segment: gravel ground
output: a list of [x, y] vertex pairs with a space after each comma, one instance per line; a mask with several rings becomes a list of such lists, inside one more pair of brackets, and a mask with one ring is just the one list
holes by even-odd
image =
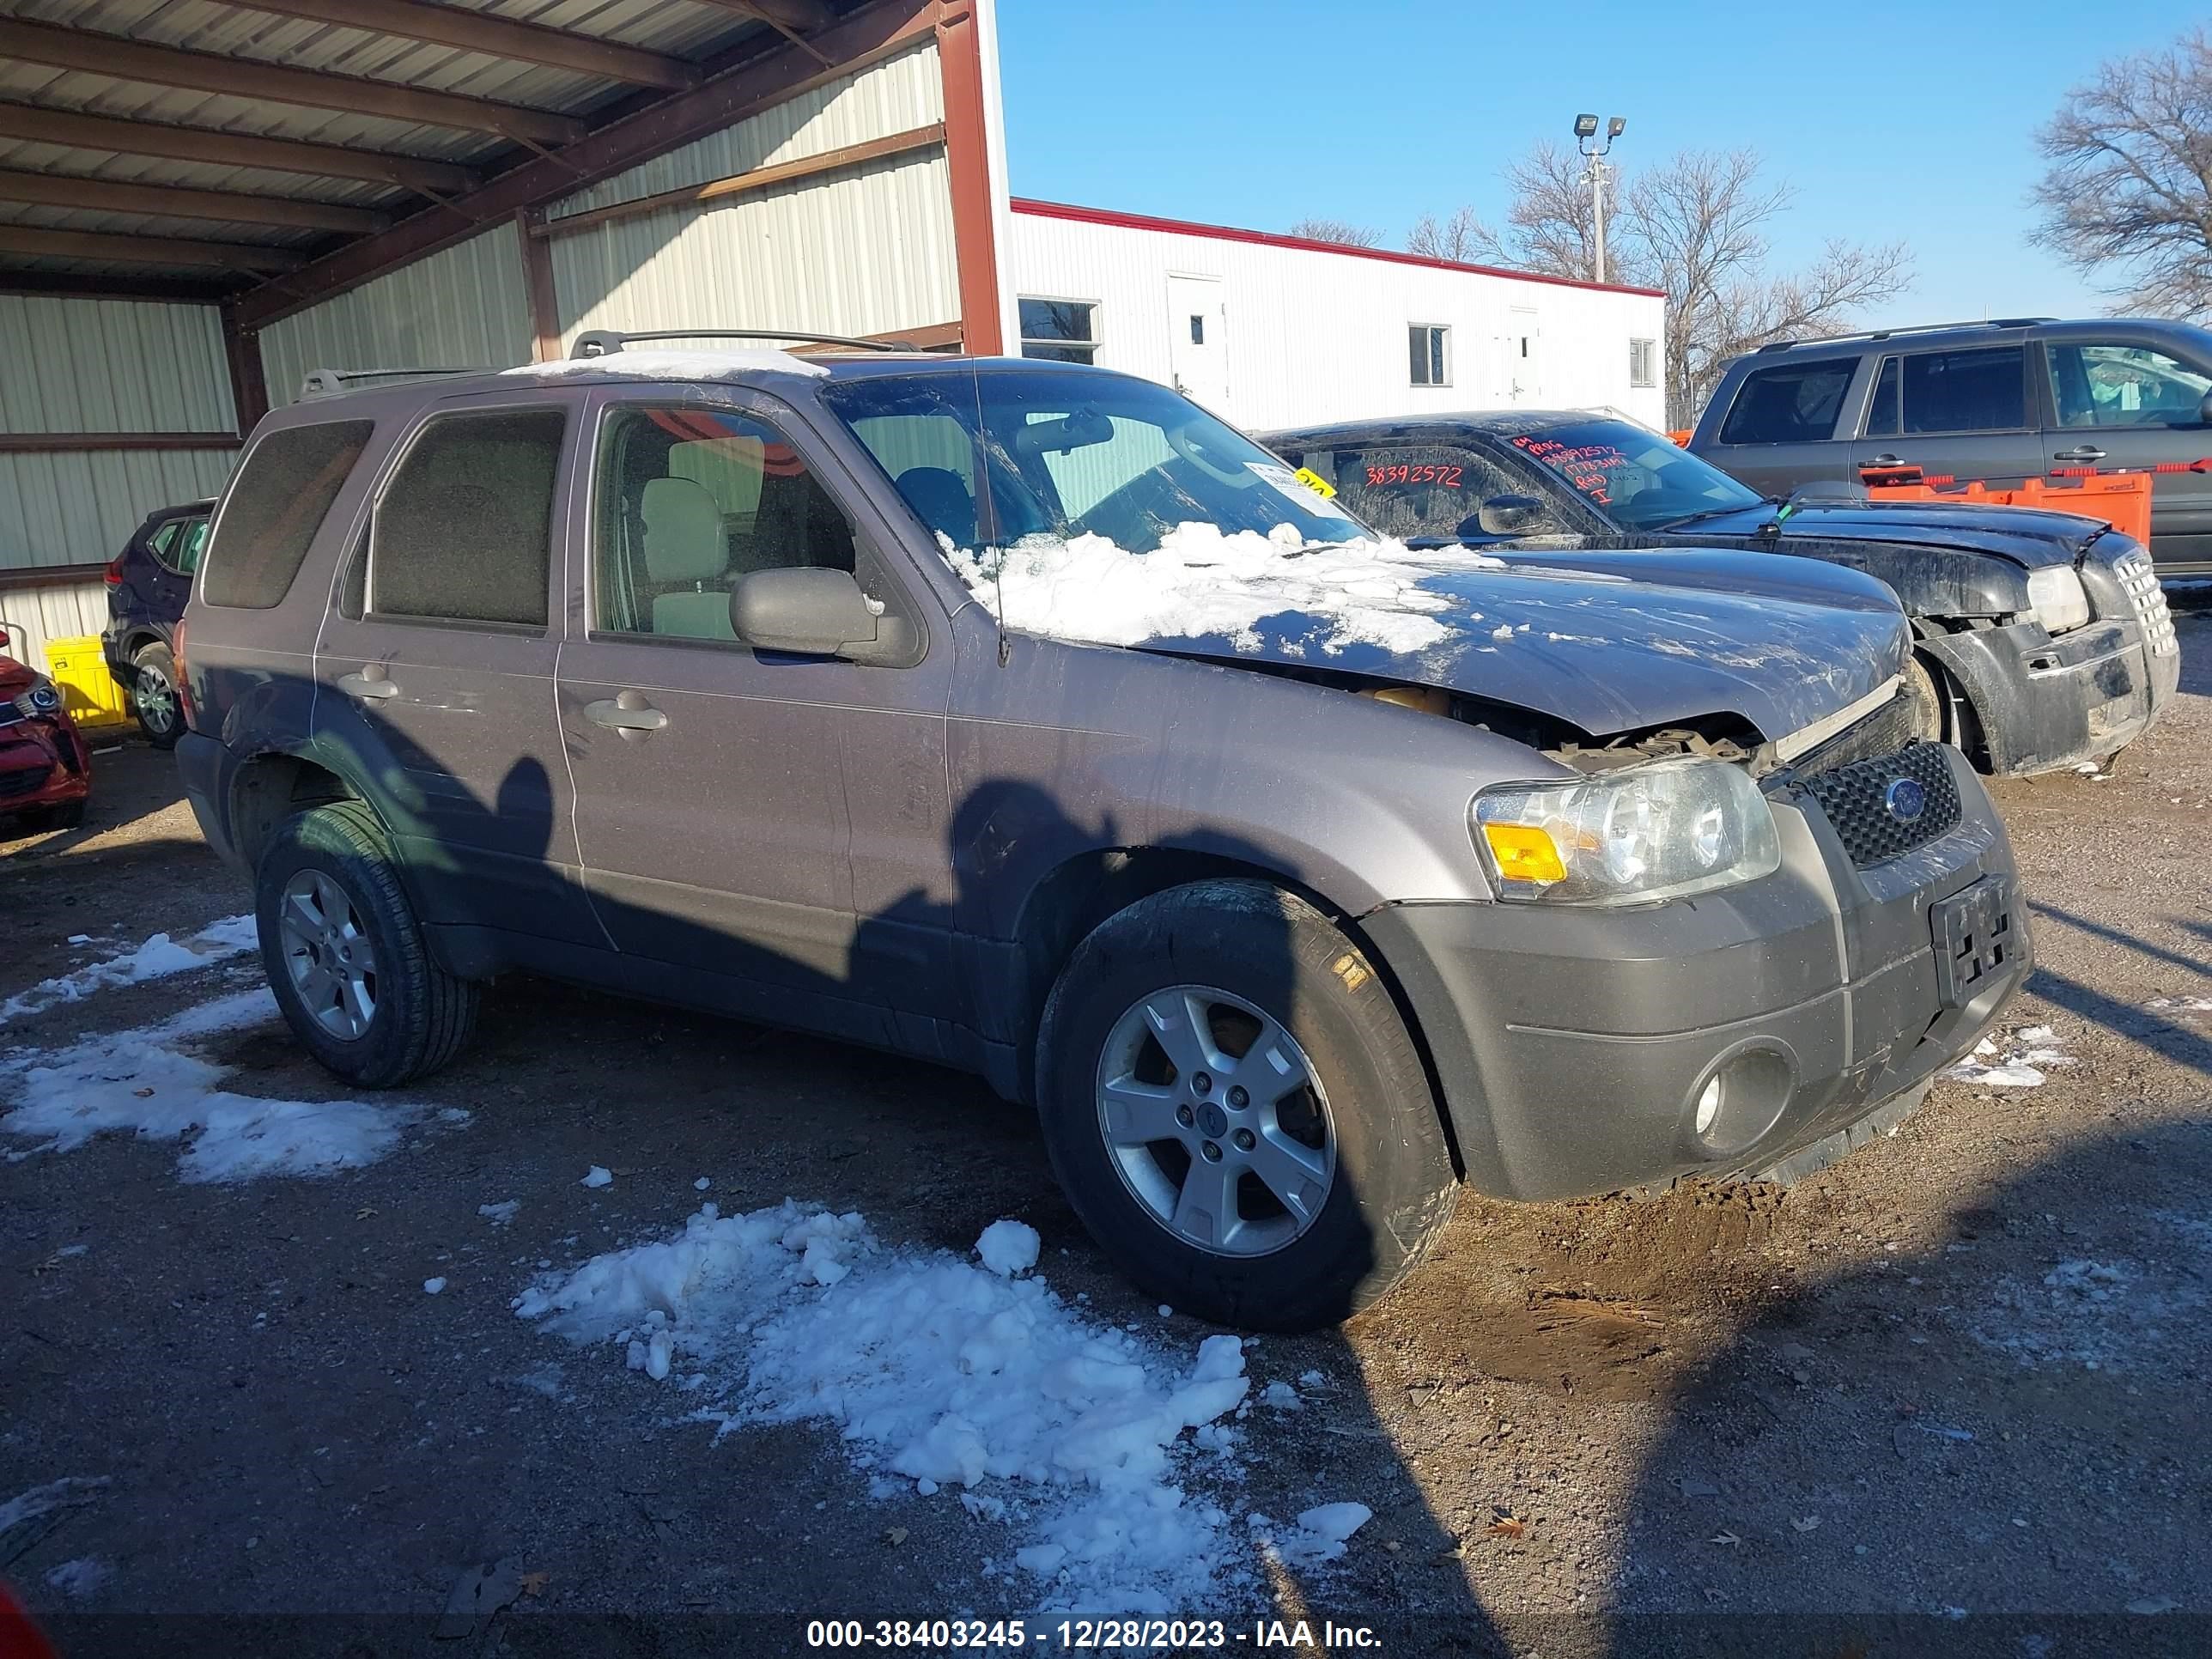
[[[2212, 618], [2185, 623], [2185, 696], [2107, 773], [1996, 784], [2034, 909], [2039, 968], [1999, 1042], [2063, 1053], [2035, 1089], [1944, 1082], [1900, 1131], [1805, 1184], [1525, 1207], [1467, 1199], [1432, 1261], [1404, 1291], [1338, 1334], [1250, 1346], [1255, 1384], [1316, 1372], [1297, 1411], [1254, 1410], [1233, 1505], [1279, 1516], [1342, 1498], [1374, 1509], [1340, 1562], [1269, 1576], [1267, 1616], [1372, 1626], [1388, 1653], [2212, 1651], [2212, 1482], [2205, 1306], [2212, 1283]], [[489, 996], [477, 1045], [412, 1097], [472, 1116], [422, 1130], [383, 1162], [326, 1179], [185, 1185], [173, 1146], [110, 1137], [0, 1165], [0, 1500], [66, 1476], [102, 1481], [40, 1519], [0, 1525], [0, 1570], [71, 1652], [205, 1646], [206, 1626], [87, 1622], [93, 1614], [326, 1615], [249, 1637], [294, 1652], [789, 1650], [797, 1625], [621, 1626], [585, 1615], [820, 1613], [902, 1617], [1021, 1612], [1022, 1598], [978, 1568], [1003, 1542], [945, 1495], [872, 1499], [833, 1433], [799, 1425], [713, 1435], [605, 1350], [570, 1348], [509, 1310], [536, 1270], [678, 1227], [707, 1175], [726, 1213], [796, 1196], [865, 1212], [885, 1243], [964, 1250], [1000, 1216], [1034, 1225], [1054, 1289], [1187, 1356], [1208, 1329], [1139, 1304], [1104, 1266], [1054, 1189], [1031, 1123], [966, 1078], [800, 1038], [512, 981]], [[165, 757], [137, 746], [103, 758], [93, 820], [77, 835], [0, 844], [1, 998], [165, 929], [181, 936], [246, 906], [176, 802]], [[42, 1048], [140, 1027], [259, 976], [251, 957], [15, 1018], [0, 1045]], [[313, 1101], [338, 1092], [272, 1027], [222, 1036], [211, 1051], [240, 1092]], [[502, 1561], [528, 1588], [513, 1612], [441, 1644], [430, 1634], [454, 1589]], [[1254, 1607], [1224, 1604], [1233, 1647], [1256, 1646]], [[513, 1198], [520, 1211], [500, 1226], [477, 1208]]]

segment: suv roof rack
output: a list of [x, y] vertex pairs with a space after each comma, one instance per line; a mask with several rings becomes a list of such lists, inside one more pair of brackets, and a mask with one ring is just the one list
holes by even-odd
[[1799, 345], [1819, 346], [1852, 342], [1877, 341], [1900, 336], [1974, 328], [2009, 329], [2059, 321], [2051, 315], [1993, 319], [1979, 319], [1928, 325], [1905, 325], [1823, 337], [1807, 340], [1786, 339], [1769, 343], [1755, 349], [1760, 354], [1789, 349]]
[[860, 338], [806, 330], [698, 328], [642, 331], [595, 330], [584, 331], [576, 337], [570, 355], [573, 359], [591, 358], [620, 352], [631, 343], [690, 339], [726, 339], [781, 341], [815, 344], [830, 344], [879, 351], [913, 351], [919, 349], [906, 341]]
[[410, 377], [427, 377], [484, 374], [498, 372], [488, 367], [418, 367], [367, 369], [318, 368], [308, 371], [301, 381], [301, 399], [342, 395], [348, 391], [348, 381]]

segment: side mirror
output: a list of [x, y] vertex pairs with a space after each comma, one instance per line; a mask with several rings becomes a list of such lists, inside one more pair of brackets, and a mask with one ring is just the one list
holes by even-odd
[[1544, 503], [1536, 497], [1522, 495], [1501, 495], [1484, 500], [1475, 518], [1481, 533], [1495, 536], [1509, 536], [1524, 534], [1549, 527], [1552, 520]]
[[2212, 426], [2212, 391], [2209, 391], [2200, 404], [2196, 422], [2200, 425]]
[[864, 665], [905, 665], [915, 659], [916, 637], [910, 624], [866, 595], [852, 573], [831, 568], [798, 567], [756, 571], [741, 578], [732, 592], [729, 615], [738, 639], [759, 649], [799, 655], [834, 657]]

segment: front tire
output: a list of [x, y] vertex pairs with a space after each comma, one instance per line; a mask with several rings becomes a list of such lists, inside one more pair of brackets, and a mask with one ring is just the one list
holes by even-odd
[[418, 1079], [447, 1064], [465, 1045], [473, 1029], [478, 988], [447, 972], [432, 957], [399, 878], [389, 842], [374, 814], [359, 801], [339, 801], [295, 814], [277, 828], [258, 862], [256, 882], [258, 932], [265, 969], [281, 1009], [295, 1036], [323, 1066], [349, 1083], [369, 1089], [391, 1087]]
[[132, 708], [148, 741], [156, 749], [173, 749], [185, 728], [176, 684], [175, 662], [168, 647], [156, 643], [145, 647], [133, 658]]
[[1223, 1325], [1298, 1332], [1338, 1322], [1382, 1296], [1416, 1266], [1451, 1212], [1457, 1189], [1437, 1109], [1420, 1059], [1386, 985], [1358, 946], [1304, 900], [1255, 880], [1209, 880], [1151, 896], [1109, 919], [1079, 945], [1049, 997], [1039, 1042], [1039, 1096], [1044, 1138], [1057, 1177], [1091, 1234], [1146, 1295]]

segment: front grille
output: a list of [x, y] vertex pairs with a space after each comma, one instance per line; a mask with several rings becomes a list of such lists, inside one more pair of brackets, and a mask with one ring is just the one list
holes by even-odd
[[2140, 550], [2124, 556], [2112, 568], [2132, 605], [2154, 657], [2174, 654], [2179, 649], [2169, 609], [2149, 554]]
[[[1864, 868], [1904, 854], [1949, 831], [1960, 821], [1961, 803], [1943, 744], [1916, 741], [1889, 755], [1855, 763], [1802, 781], [1802, 789], [1822, 808], [1855, 866]], [[1917, 783], [1924, 795], [1920, 815], [1908, 821], [1893, 813], [1888, 804], [1891, 787], [1901, 779]]]
[[33, 793], [45, 785], [53, 770], [52, 764], [42, 764], [26, 769], [0, 774], [0, 799], [12, 798]]

